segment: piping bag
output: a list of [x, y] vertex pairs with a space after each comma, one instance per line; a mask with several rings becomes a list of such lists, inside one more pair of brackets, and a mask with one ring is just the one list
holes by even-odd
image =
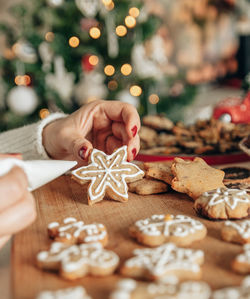
[[23, 161], [18, 159], [12, 158], [8, 158], [6, 159], [0, 160], [0, 177], [8, 173], [13, 167], [17, 166], [23, 169], [23, 170], [27, 176], [28, 180], [28, 191], [32, 191], [40, 187], [53, 180], [61, 175], [65, 173], [75, 166], [78, 163], [75, 161], [53, 160], [33, 160]]

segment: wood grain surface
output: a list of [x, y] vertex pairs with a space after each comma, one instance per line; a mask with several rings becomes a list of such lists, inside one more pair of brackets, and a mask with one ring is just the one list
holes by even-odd
[[35, 257], [40, 250], [47, 250], [51, 242], [47, 234], [47, 224], [53, 221], [57, 221], [69, 216], [73, 216], [88, 223], [95, 222], [100, 222], [106, 225], [109, 233], [109, 241], [108, 248], [113, 250], [121, 257], [121, 263], [132, 254], [133, 249], [142, 247], [128, 236], [128, 227], [137, 220], [155, 214], [186, 214], [202, 221], [208, 229], [208, 236], [203, 240], [192, 244], [191, 248], [202, 249], [205, 253], [205, 263], [203, 267], [203, 280], [209, 283], [213, 289], [227, 286], [240, 284], [243, 277], [233, 272], [230, 268], [230, 264], [235, 255], [241, 251], [241, 246], [224, 242], [220, 239], [220, 232], [223, 222], [219, 221], [211, 221], [197, 217], [193, 209], [193, 202], [186, 195], [173, 192], [160, 195], [148, 196], [141, 196], [130, 194], [128, 203], [122, 203], [109, 200], [105, 200], [92, 206], [87, 205], [86, 191], [69, 177], [64, 176], [33, 192], [36, 199], [38, 216], [35, 223], [15, 236], [12, 249], [12, 299], [34, 299], [41, 290], [53, 290], [82, 284], [94, 299], [107, 299], [116, 282], [121, 277], [117, 274], [104, 278], [87, 277], [71, 282], [62, 279], [56, 273], [39, 270], [35, 264]]

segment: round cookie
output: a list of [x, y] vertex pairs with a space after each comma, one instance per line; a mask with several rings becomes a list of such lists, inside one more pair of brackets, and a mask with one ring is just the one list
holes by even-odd
[[174, 216], [169, 214], [167, 215], [162, 214], [160, 215], [153, 215], [148, 218], [136, 221], [134, 225], [131, 226], [129, 231], [131, 236], [137, 239], [138, 242], [151, 247], [162, 245], [164, 243], [168, 242], [172, 242], [179, 246], [186, 246], [190, 245], [194, 241], [203, 239], [206, 235], [207, 231], [205, 226], [201, 222], [184, 215], [178, 215]]
[[223, 226], [221, 232], [221, 236], [224, 241], [237, 243], [241, 244], [250, 243], [250, 220], [245, 220], [237, 222], [227, 221], [226, 221]]
[[224, 219], [222, 220], [231, 219], [239, 219], [247, 217], [249, 215], [250, 201], [250, 196], [243, 190], [231, 189], [221, 188], [217, 188], [219, 189], [212, 190], [204, 193], [196, 200], [194, 204], [194, 208], [198, 214], [211, 219]]

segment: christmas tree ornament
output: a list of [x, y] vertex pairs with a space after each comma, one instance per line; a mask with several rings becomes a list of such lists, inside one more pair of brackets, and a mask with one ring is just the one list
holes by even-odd
[[107, 95], [108, 91], [106, 86], [104, 85], [105, 77], [104, 75], [95, 70], [92, 71], [87, 73], [84, 73], [80, 81], [75, 88], [75, 96], [78, 103], [80, 105], [87, 103], [90, 99], [105, 99]]
[[47, 86], [58, 93], [63, 103], [67, 105], [70, 105], [74, 86], [75, 74], [67, 71], [65, 67], [63, 58], [59, 56], [56, 56], [54, 60], [54, 73], [48, 73], [45, 77], [45, 81]]
[[81, 62], [82, 68], [84, 72], [89, 72], [93, 70], [95, 66], [95, 65], [91, 63], [90, 58], [91, 57], [93, 56], [89, 54], [87, 54], [83, 56]]
[[63, 5], [64, 1], [65, 0], [46, 0], [47, 4], [51, 7], [59, 7]]
[[128, 91], [130, 90], [123, 90], [117, 94], [116, 97], [118, 101], [119, 99], [119, 101], [131, 104], [137, 108], [139, 107], [139, 98], [131, 95], [132, 94]]
[[100, 8], [100, 4], [99, 0], [75, 0], [76, 5], [77, 7], [81, 12], [84, 16], [89, 17], [95, 17]]
[[51, 69], [51, 64], [53, 59], [53, 55], [54, 55], [52, 50], [48, 42], [42, 42], [39, 46], [38, 50], [43, 64], [42, 66], [42, 70], [46, 72], [50, 71]]
[[22, 40], [21, 40], [16, 43], [12, 47], [15, 54], [22, 62], [26, 63], [30, 63], [32, 64], [36, 62], [37, 60], [37, 55], [35, 50], [29, 42]]
[[7, 104], [11, 111], [17, 115], [23, 116], [31, 114], [34, 112], [38, 105], [38, 98], [35, 92], [31, 87], [23, 86], [17, 86], [13, 88], [12, 88], [8, 94], [7, 97]]

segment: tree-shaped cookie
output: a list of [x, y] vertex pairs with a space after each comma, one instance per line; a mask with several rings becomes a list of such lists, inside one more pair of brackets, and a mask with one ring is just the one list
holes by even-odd
[[206, 235], [207, 230], [205, 226], [201, 222], [191, 218], [185, 215], [162, 215], [153, 215], [148, 218], [136, 221], [135, 224], [130, 227], [130, 235], [135, 238], [141, 243], [148, 246], [158, 246], [164, 243], [168, 242], [172, 242], [179, 246], [188, 246], [194, 241], [203, 239]]
[[100, 243], [96, 243], [76, 245], [69, 245], [59, 242], [54, 242], [48, 251], [43, 251], [37, 254], [37, 264], [40, 268], [48, 270], [53, 270], [60, 271], [60, 275], [66, 279], [73, 280], [87, 275], [98, 276], [104, 276], [112, 274], [115, 270], [119, 262], [119, 257], [112, 251], [104, 249]]
[[144, 278], [152, 280], [155, 280], [163, 278], [167, 276], [177, 276], [180, 280], [195, 279], [201, 279], [201, 271], [200, 266], [204, 261], [204, 255], [203, 251], [199, 250], [188, 249], [180, 248], [176, 247], [173, 243], [168, 243], [155, 248], [138, 249], [134, 250], [134, 257], [127, 260], [124, 264], [121, 269], [121, 274], [131, 277], [140, 278]]
[[82, 221], [78, 221], [73, 217], [67, 217], [61, 223], [57, 222], [52, 222], [48, 224], [48, 233], [50, 237], [56, 241], [65, 243], [70, 244], [91, 243], [100, 242], [105, 247], [108, 241], [108, 236], [106, 228], [103, 224], [99, 223], [86, 224]]
[[89, 183], [88, 190], [88, 203], [91, 205], [102, 200], [105, 195], [115, 200], [122, 201], [128, 201], [128, 190], [127, 183], [136, 181], [140, 179], [144, 176], [144, 172], [138, 167], [132, 163], [127, 162], [127, 146], [123, 146], [110, 155], [106, 154], [100, 150], [94, 149], [90, 155], [88, 166], [80, 167], [72, 172], [73, 178], [81, 184]]

